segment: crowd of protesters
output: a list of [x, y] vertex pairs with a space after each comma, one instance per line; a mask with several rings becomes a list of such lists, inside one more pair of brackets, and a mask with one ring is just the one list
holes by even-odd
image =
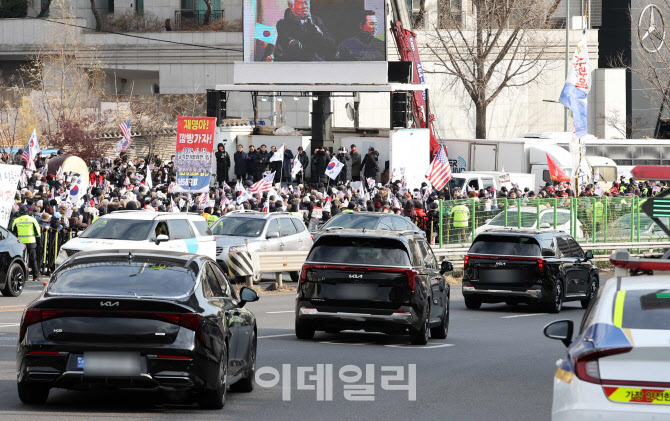
[[[45, 170], [50, 157], [38, 156], [34, 163], [38, 171], [26, 174], [19, 184], [13, 216], [17, 218], [21, 209], [35, 217], [41, 227], [59, 231], [85, 229], [96, 217], [120, 210], [178, 211], [199, 212], [215, 218], [231, 211], [277, 211], [300, 212], [311, 229], [340, 212], [366, 211], [401, 214], [414, 219], [437, 218], [439, 199], [534, 198], [563, 198], [576, 196], [569, 183], [548, 183], [537, 193], [526, 188], [476, 190], [466, 186], [465, 191], [447, 188], [437, 192], [424, 183], [420, 186], [406, 186], [400, 179], [383, 186], [379, 181], [378, 153], [371, 147], [363, 157], [352, 144], [350, 149], [340, 148], [334, 155], [326, 148], [315, 149], [311, 157], [300, 147], [295, 155], [285, 148], [283, 161], [270, 161], [277, 148], [248, 146], [248, 152], [239, 144], [232, 158], [220, 143], [215, 156], [217, 173], [205, 200], [200, 196], [175, 191], [174, 154], [168, 160], [158, 156], [132, 158], [125, 152], [114, 158], [105, 157], [90, 163], [89, 189], [74, 200], [70, 200], [69, 191], [77, 175], [65, 173], [49, 174]], [[586, 186], [577, 196], [601, 195], [606, 196], [653, 196], [665, 188], [665, 184], [622, 180], [614, 183], [611, 189], [602, 191], [592, 185]], [[275, 171], [275, 182], [283, 181], [271, 191], [260, 194], [249, 194], [248, 189], [269, 171]], [[324, 173], [333, 155], [345, 165], [336, 180], [330, 180]], [[311, 165], [311, 177], [306, 178], [303, 170], [292, 178], [291, 169], [293, 159], [298, 160], [304, 169]], [[20, 151], [14, 155], [1, 155], [2, 162], [24, 164]]]

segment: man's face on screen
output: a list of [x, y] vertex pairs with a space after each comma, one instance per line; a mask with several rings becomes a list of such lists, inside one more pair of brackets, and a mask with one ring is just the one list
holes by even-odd
[[366, 32], [367, 32], [373, 37], [375, 36], [377, 32], [377, 28], [378, 24], [377, 17], [373, 15], [368, 15], [367, 17], [366, 15], [366, 20], [362, 27], [362, 29]]
[[289, 7], [294, 15], [299, 18], [304, 19], [310, 15], [309, 8], [309, 0], [293, 0], [293, 6], [289, 2]]

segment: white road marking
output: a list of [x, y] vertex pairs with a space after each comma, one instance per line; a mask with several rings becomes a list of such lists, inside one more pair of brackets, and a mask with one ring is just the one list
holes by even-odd
[[501, 317], [501, 318], [506, 319], [512, 318], [527, 317], [545, 315], [549, 314], [547, 313], [534, 313], [530, 314], [520, 314], [516, 315], [506, 316]]
[[274, 314], [289, 313], [293, 313], [296, 311], [294, 310], [286, 310], [284, 311], [274, 311], [266, 312], [266, 314]]
[[0, 323], [0, 328], [7, 327], [21, 326], [19, 325], [21, 324], [17, 323], [9, 324], [5, 323]]
[[389, 344], [384, 346], [387, 346], [385, 347], [399, 348], [420, 349], [431, 349], [436, 348], [451, 347], [455, 345], [456, 344], [447, 344], [429, 345], [419, 346], [405, 345]]
[[294, 332], [290, 334], [282, 334], [272, 335], [260, 336], [256, 339], [260, 339], [273, 338], [280, 337], [295, 336]]

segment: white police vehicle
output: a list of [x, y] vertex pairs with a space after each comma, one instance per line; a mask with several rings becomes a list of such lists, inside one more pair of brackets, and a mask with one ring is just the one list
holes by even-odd
[[70, 240], [62, 246], [56, 260], [57, 266], [79, 251], [107, 250], [111, 249], [136, 250], [161, 250], [192, 253], [216, 259], [216, 242], [204, 217], [196, 214], [143, 211], [117, 211], [99, 218], [77, 237]]
[[[574, 326], [571, 320], [561, 320], [549, 324], [543, 329], [546, 337], [562, 340], [567, 347], [567, 355], [558, 361], [554, 381], [552, 416], [553, 421], [571, 420], [657, 420], [670, 419], [670, 278], [666, 275], [629, 277], [616, 274], [601, 287], [597, 298], [593, 300], [585, 313], [575, 340], [572, 339]], [[627, 251], [618, 251], [609, 259], [623, 275], [629, 270], [645, 271], [650, 270], [670, 271], [670, 262], [657, 259], [633, 259]]]

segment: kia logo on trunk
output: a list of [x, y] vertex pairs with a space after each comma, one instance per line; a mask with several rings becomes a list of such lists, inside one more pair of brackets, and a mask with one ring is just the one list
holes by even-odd
[[361, 274], [350, 274], [349, 277], [349, 279], [362, 279], [363, 277], [363, 275]]
[[105, 301], [107, 302], [101, 301], [100, 304], [100, 306], [113, 307], [117, 307], [119, 306], [119, 302]]
[[506, 262], [504, 262], [498, 261], [497, 263], [496, 261], [496, 266], [505, 266], [506, 264]]

